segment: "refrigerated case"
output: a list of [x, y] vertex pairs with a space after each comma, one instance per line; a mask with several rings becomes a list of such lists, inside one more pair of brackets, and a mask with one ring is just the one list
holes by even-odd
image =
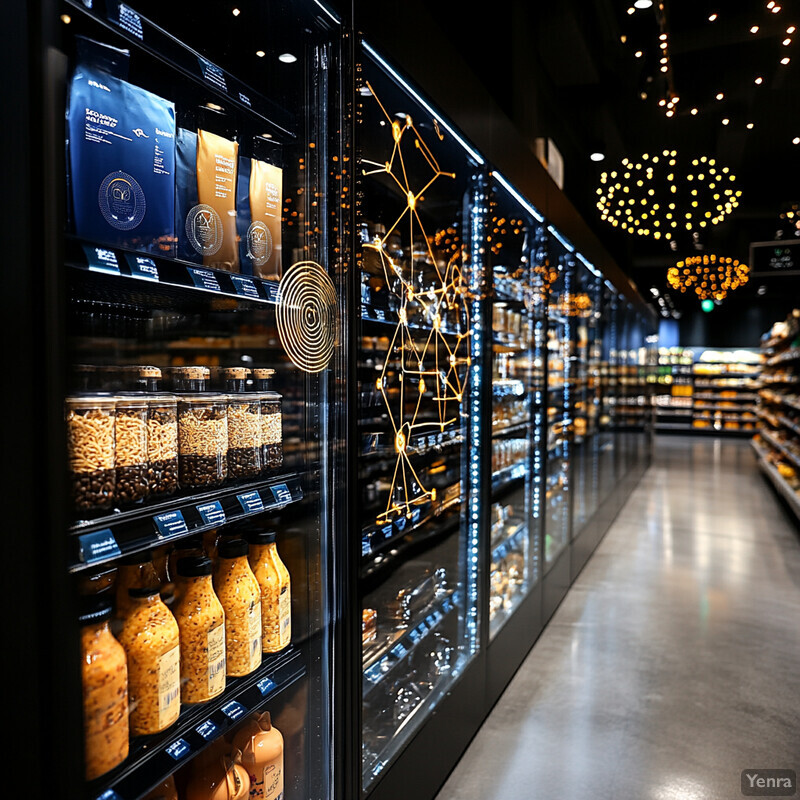
[[[479, 160], [407, 85], [401, 85], [386, 63], [365, 46], [358, 74], [355, 131], [359, 170], [358, 195], [360, 324], [357, 335], [357, 524], [361, 539], [359, 594], [362, 626], [361, 731], [361, 791], [376, 797], [396, 797], [404, 769], [396, 763], [422, 745], [419, 731], [431, 731], [431, 718], [463, 680], [478, 652], [479, 478], [483, 443], [480, 430], [483, 353], [482, 264], [477, 257], [486, 189]], [[477, 703], [466, 715], [478, 713]]]
[[[341, 286], [347, 230], [342, 45], [342, 25], [316, 3], [280, 2], [238, 10], [202, 3], [191, 22], [180, 9], [143, 0], [138, 4], [75, 2], [44, 4], [46, 131], [40, 154], [49, 210], [37, 283], [48, 286], [44, 312], [37, 320], [52, 369], [40, 399], [51, 426], [45, 452], [52, 471], [41, 474], [36, 490], [52, 499], [53, 517], [40, 558], [54, 578], [45, 606], [59, 668], [46, 676], [43, 700], [51, 690], [65, 712], [52, 722], [61, 757], [60, 790], [67, 797], [133, 800], [170, 781], [185, 798], [209, 761], [241, 789], [243, 778], [232, 765], [242, 729], [267, 710], [282, 739], [282, 759], [269, 778], [287, 797], [328, 798], [333, 790], [333, 631], [339, 611], [332, 575], [337, 533], [343, 526], [341, 443], [344, 437], [344, 293]], [[127, 587], [150, 589], [154, 583], [164, 631], [177, 619], [181, 645], [157, 655], [145, 677], [142, 656], [106, 636], [106, 623], [120, 642], [137, 642]], [[247, 540], [251, 569], [237, 562], [257, 591], [240, 611], [235, 598], [222, 610], [225, 540]], [[187, 604], [194, 584], [202, 585], [207, 628]], [[275, 549], [289, 576], [272, 560], [264, 569], [257, 557]], [[144, 697], [155, 697], [155, 718], [146, 717]], [[265, 775], [250, 767], [254, 791]], [[114, 702], [98, 693], [113, 681]]]

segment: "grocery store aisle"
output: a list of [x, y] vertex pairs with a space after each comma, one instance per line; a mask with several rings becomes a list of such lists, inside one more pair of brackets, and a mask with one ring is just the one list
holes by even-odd
[[517, 800], [541, 798], [648, 800], [717, 800], [741, 797], [740, 774], [745, 768], [800, 768], [800, 536], [758, 470], [749, 442], [698, 437], [658, 437], [655, 460], [436, 799], [439, 800]]

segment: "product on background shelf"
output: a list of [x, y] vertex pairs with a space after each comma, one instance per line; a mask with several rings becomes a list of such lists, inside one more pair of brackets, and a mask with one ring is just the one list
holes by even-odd
[[80, 616], [81, 634], [85, 775], [87, 780], [92, 780], [106, 773], [124, 761], [129, 754], [129, 720], [127, 663], [124, 648], [112, 635], [109, 625], [111, 614], [111, 604], [108, 600], [98, 599]]
[[172, 103], [126, 81], [130, 53], [78, 36], [78, 64], [71, 79], [68, 116], [71, 210], [77, 235], [96, 241], [164, 254], [173, 254], [175, 239], [175, 109]]
[[282, 734], [272, 724], [270, 713], [265, 711], [262, 715], [254, 715], [238, 730], [233, 739], [233, 746], [241, 752], [242, 764], [249, 773], [251, 788], [251, 797], [266, 800], [282, 800], [284, 788], [284, 744]]
[[130, 712], [130, 731], [132, 735], [150, 735], [165, 730], [177, 720], [180, 712], [180, 658], [178, 625], [171, 612], [160, 598], [158, 585], [149, 587], [129, 589], [130, 606], [124, 618], [122, 628], [117, 637], [124, 649], [127, 657]]
[[241, 539], [232, 539], [220, 543], [217, 550], [218, 559], [213, 581], [216, 594], [225, 612], [225, 632], [227, 675], [232, 676], [248, 675], [260, 666], [262, 659], [261, 593], [259, 585], [250, 567], [248, 560], [249, 547], [247, 542]]
[[370, 644], [377, 640], [377, 611], [373, 608], [364, 608], [362, 611], [362, 645]]
[[278, 553], [275, 531], [247, 530], [246, 538], [250, 546], [249, 562], [261, 590], [262, 646], [264, 653], [279, 652], [291, 643], [291, 582], [289, 573]]
[[181, 702], [188, 704], [202, 703], [214, 698], [224, 691], [226, 683], [225, 618], [224, 611], [214, 591], [212, 583], [212, 562], [204, 556], [188, 556], [180, 559], [176, 565], [179, 585], [174, 612], [180, 633]]
[[66, 405], [67, 448], [72, 500], [77, 512], [88, 512], [110, 508], [113, 502], [115, 486], [115, 398], [109, 395], [68, 396]]

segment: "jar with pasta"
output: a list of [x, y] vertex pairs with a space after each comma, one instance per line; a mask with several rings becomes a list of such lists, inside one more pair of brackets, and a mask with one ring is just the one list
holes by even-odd
[[148, 455], [148, 484], [151, 497], [166, 497], [174, 493], [178, 487], [178, 430], [177, 399], [172, 395], [164, 393], [158, 393], [148, 396], [147, 427]]
[[182, 393], [202, 393], [207, 391], [208, 385], [210, 378], [210, 369], [202, 366], [173, 367], [172, 374], [173, 388], [175, 392]]
[[279, 555], [277, 549], [275, 532], [250, 529], [245, 536], [250, 546], [249, 562], [261, 590], [262, 646], [263, 652], [270, 653], [279, 652], [291, 643], [291, 596], [290, 575]]
[[248, 675], [261, 665], [262, 655], [261, 590], [248, 562], [249, 547], [247, 542], [241, 539], [221, 541], [217, 549], [218, 560], [213, 582], [215, 591], [225, 612], [225, 630], [227, 675], [237, 677]]
[[203, 703], [219, 695], [224, 691], [226, 683], [225, 613], [214, 591], [212, 580], [212, 562], [203, 556], [181, 558], [177, 563], [178, 587], [174, 612], [180, 635], [181, 701], [188, 704]]
[[98, 778], [123, 762], [129, 754], [129, 715], [127, 662], [124, 649], [110, 631], [111, 602], [97, 598], [79, 618], [81, 629], [83, 724], [85, 761], [85, 776], [88, 781]]
[[282, 396], [278, 393], [271, 390], [271, 382], [276, 370], [270, 369], [255, 369], [253, 372], [257, 390], [259, 394], [261, 417], [261, 434], [260, 439], [262, 455], [262, 471], [266, 473], [273, 473], [282, 466], [283, 460], [282, 413]]
[[72, 501], [77, 512], [86, 512], [111, 508], [114, 499], [115, 477], [115, 397], [110, 395], [86, 395], [67, 397], [66, 405], [67, 449]]
[[116, 466], [115, 499], [121, 505], [128, 505], [140, 502], [148, 496], [148, 440], [147, 436], [148, 410], [147, 399], [141, 395], [122, 395], [117, 397], [116, 404], [115, 432], [116, 442], [115, 462]]
[[223, 395], [203, 393], [195, 395], [182, 395], [178, 401], [179, 484], [183, 489], [203, 489], [219, 487], [224, 483], [228, 475], [227, 454], [228, 449], [227, 398]]
[[117, 638], [125, 650], [128, 670], [128, 688], [130, 707], [130, 731], [132, 735], [151, 735], [165, 730], [177, 720], [180, 712], [180, 676], [179, 631], [176, 620], [161, 599], [158, 585], [129, 589], [130, 605]]
[[260, 399], [256, 393], [246, 392], [247, 369], [242, 367], [224, 369], [225, 386], [228, 397], [228, 476], [235, 479], [258, 477], [262, 470], [261, 461], [262, 457]]

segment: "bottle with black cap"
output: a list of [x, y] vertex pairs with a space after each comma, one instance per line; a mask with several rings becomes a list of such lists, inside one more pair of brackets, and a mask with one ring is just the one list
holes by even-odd
[[219, 695], [224, 691], [226, 683], [225, 645], [225, 613], [214, 591], [212, 581], [212, 561], [204, 556], [189, 556], [178, 559], [177, 566], [178, 587], [174, 612], [180, 632], [181, 701], [188, 704], [203, 703]]
[[93, 780], [119, 765], [127, 758], [129, 750], [129, 717], [127, 661], [124, 649], [111, 633], [109, 623], [112, 613], [112, 605], [108, 597], [97, 596], [87, 599], [79, 620], [81, 627], [82, 672], [85, 766], [86, 780]]
[[130, 597], [128, 593], [129, 589], [153, 586], [158, 586], [160, 582], [152, 561], [152, 554], [148, 549], [139, 552], [126, 555], [117, 562], [117, 577], [115, 585], [116, 604], [114, 617], [118, 620], [124, 619], [131, 605]]
[[282, 650], [291, 643], [291, 584], [289, 572], [279, 556], [276, 543], [276, 533], [255, 527], [246, 532], [246, 538], [250, 546], [249, 562], [261, 590], [262, 644], [264, 653], [273, 653]]
[[131, 603], [118, 638], [126, 653], [128, 661], [128, 687], [131, 706], [130, 727], [131, 735], [151, 735], [165, 730], [177, 720], [180, 712], [180, 679], [179, 630], [175, 618], [161, 599], [159, 585], [128, 589]]
[[233, 677], [248, 675], [260, 666], [262, 659], [261, 594], [259, 585], [248, 563], [249, 545], [244, 539], [233, 539], [220, 542], [217, 551], [218, 558], [213, 582], [216, 593], [225, 612], [225, 630], [227, 674]]

